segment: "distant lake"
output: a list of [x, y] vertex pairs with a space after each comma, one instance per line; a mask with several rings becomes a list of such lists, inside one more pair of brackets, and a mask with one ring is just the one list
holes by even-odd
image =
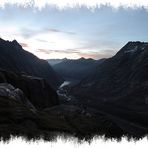
[[70, 84], [72, 82], [68, 81], [64, 81], [60, 86], [59, 88], [61, 88], [65, 86]]
[[61, 88], [67, 85], [71, 85], [69, 86], [71, 87], [79, 83], [81, 81], [77, 79], [67, 78], [65, 78], [65, 81], [61, 84], [59, 88]]

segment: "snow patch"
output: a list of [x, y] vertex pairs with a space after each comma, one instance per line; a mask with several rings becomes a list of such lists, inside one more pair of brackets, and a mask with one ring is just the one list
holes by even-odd
[[142, 48], [141, 47], [141, 51], [145, 50], [146, 46], [148, 46], [148, 44], [144, 44]]
[[123, 53], [133, 53], [137, 51], [138, 50], [138, 46], [134, 46], [136, 47], [133, 49], [128, 50]]

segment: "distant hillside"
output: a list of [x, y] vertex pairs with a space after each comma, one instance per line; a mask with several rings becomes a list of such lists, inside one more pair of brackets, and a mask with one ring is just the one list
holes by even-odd
[[63, 61], [68, 59], [64, 58], [62, 59], [47, 59], [48, 63], [52, 66], [59, 63], [63, 62]]
[[148, 55], [148, 43], [142, 42], [137, 42], [139, 41], [135, 42], [128, 42], [116, 55], [111, 58], [107, 59], [101, 64], [97, 67], [95, 71], [85, 79], [82, 80], [81, 83], [72, 89], [73, 95], [74, 93], [76, 97], [78, 97], [85, 102], [83, 99], [91, 100], [91, 103], [95, 105], [101, 101], [102, 102], [109, 102], [115, 104], [121, 105], [130, 106], [130, 110], [135, 104], [138, 108], [141, 105], [147, 105], [148, 101], [148, 93], [147, 95], [148, 89]]
[[19, 43], [15, 40], [11, 42], [10, 41], [6, 41], [2, 39], [0, 39], [0, 68], [8, 71], [12, 71], [18, 73], [40, 77], [44, 78], [52, 87], [57, 88], [62, 82], [61, 78], [59, 77], [48, 63], [46, 60], [43, 60], [38, 58], [34, 55], [23, 49]]
[[65, 79], [70, 79], [81, 80], [91, 73], [91, 72], [95, 70], [96, 65], [97, 66], [104, 61], [104, 59], [98, 60], [96, 60], [90, 59], [81, 58], [76, 60], [67, 59], [57, 64], [53, 65], [53, 69], [60, 75]]

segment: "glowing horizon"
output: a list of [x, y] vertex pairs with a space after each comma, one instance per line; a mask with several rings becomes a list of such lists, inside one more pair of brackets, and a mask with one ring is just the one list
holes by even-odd
[[8, 0], [7, 2], [3, 0], [0, 3], [0, 37], [6, 40], [12, 40], [16, 39], [22, 46], [26, 50], [33, 53], [40, 58], [45, 59], [51, 59], [64, 58], [75, 59], [83, 57], [97, 59], [110, 57], [114, 55], [117, 51], [129, 41], [147, 41], [147, 36], [148, 32], [147, 30], [148, 22], [147, 18], [148, 10], [148, 2], [140, 1], [139, 0], [130, 2], [125, 0], [124, 3], [120, 0], [118, 2], [105, 0], [106, 1], [95, 1], [92, 3], [88, 1], [62, 1], [63, 3], [59, 3], [55, 0], [51, 0], [49, 1], [45, 0], [41, 1], [35, 0], [20, 1], [16, 0], [12, 1]]

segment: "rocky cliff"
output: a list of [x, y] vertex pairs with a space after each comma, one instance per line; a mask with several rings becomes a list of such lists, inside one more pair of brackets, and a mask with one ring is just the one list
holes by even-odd
[[44, 108], [53, 106], [58, 104], [58, 97], [55, 91], [46, 81], [45, 79], [37, 77], [30, 76], [22, 74], [17, 74], [13, 72], [9, 72], [4, 70], [0, 70], [0, 82], [3, 83], [8, 83], [12, 85], [17, 88], [21, 89], [23, 91], [25, 95], [34, 106], [38, 109], [42, 109]]

